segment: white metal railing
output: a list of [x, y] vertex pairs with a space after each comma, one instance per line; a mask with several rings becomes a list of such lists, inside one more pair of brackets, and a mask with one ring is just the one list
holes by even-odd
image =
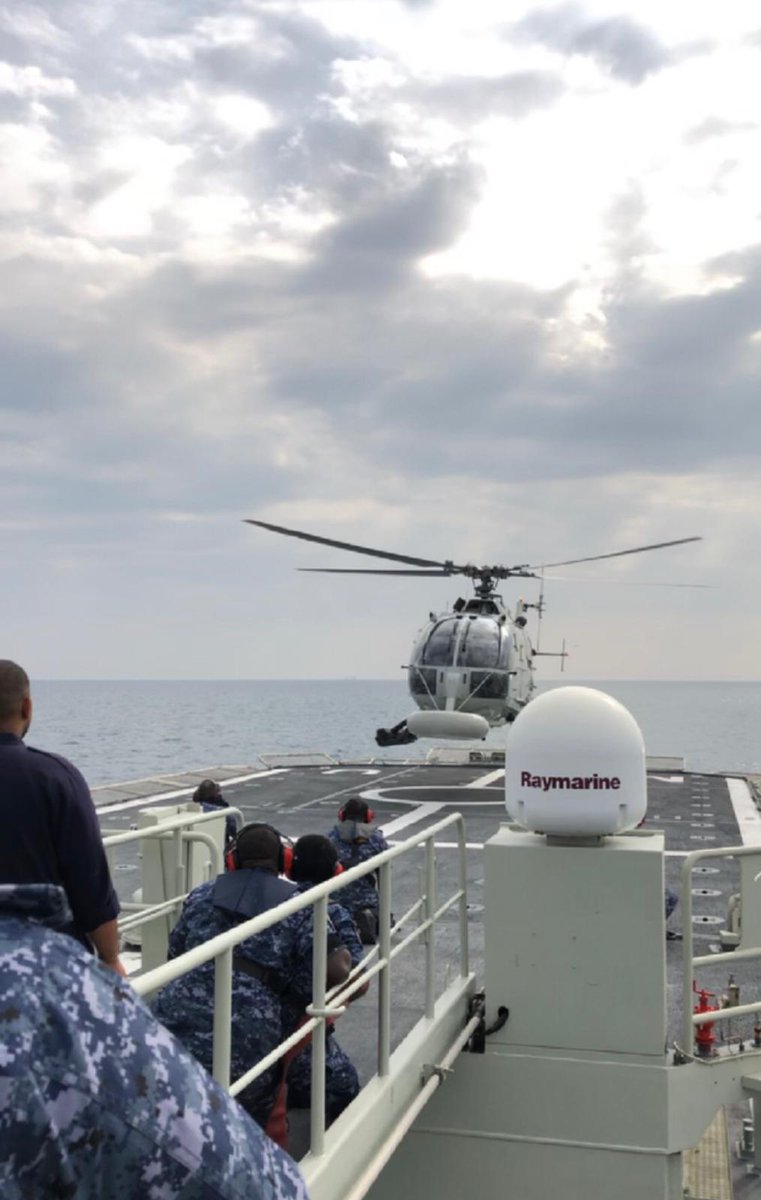
[[121, 907], [127, 914], [118, 921], [119, 932], [129, 932], [142, 925], [166, 916], [179, 909], [189, 891], [187, 876], [187, 857], [184, 851], [188, 844], [195, 842], [204, 845], [210, 852], [208, 876], [217, 875], [222, 869], [221, 857], [218, 845], [214, 838], [195, 827], [229, 814], [233, 815], [238, 830], [244, 821], [240, 809], [229, 807], [206, 813], [190, 812], [170, 817], [156, 825], [117, 831], [102, 829], [102, 838], [112, 876], [114, 868], [114, 848], [150, 839], [172, 841], [174, 849], [175, 879], [175, 895], [158, 903], [122, 902]]
[[[466, 978], [469, 970], [466, 886], [466, 851], [464, 818], [454, 813], [402, 843], [248, 921], [242, 923], [135, 979], [134, 988], [142, 996], [151, 995], [167, 984], [207, 962], [215, 961], [215, 982], [213, 1032], [213, 1076], [235, 1096], [316, 1029], [321, 1029], [329, 1018], [343, 1014], [348, 1000], [370, 980], [378, 976], [378, 1022], [377, 1075], [388, 1075], [391, 1050], [391, 967], [394, 960], [418, 939], [425, 939], [425, 1014], [428, 1019], [434, 1015], [436, 956], [434, 927], [447, 911], [457, 906], [459, 919], [459, 976]], [[232, 998], [232, 960], [235, 946], [289, 916], [310, 907], [314, 909], [313, 987], [311, 1003], [306, 1008], [307, 1021], [270, 1053], [230, 1084]], [[344, 887], [376, 871], [379, 878], [379, 941], [344, 984], [330, 990], [326, 986], [328, 904]], [[393, 862], [423, 845], [424, 849], [423, 895], [393, 928], [396, 935], [417, 916], [417, 925], [391, 948], [391, 901]], [[323, 1153], [325, 1126], [325, 1037], [312, 1037], [311, 1151], [314, 1156]], [[456, 830], [458, 850], [457, 887], [448, 899], [438, 904], [436, 893], [435, 839], [444, 829]]]
[[[691, 875], [696, 863], [707, 858], [740, 858], [759, 854], [759, 846], [743, 846], [705, 849], [691, 853], [684, 860], [681, 873], [681, 893], [683, 932], [683, 1045], [677, 1048], [687, 1057], [693, 1057], [694, 1028], [709, 1021], [727, 1021], [761, 1011], [761, 1001], [749, 1004], [715, 1009], [702, 1013], [693, 1013], [693, 973], [695, 968], [752, 959], [761, 957], [761, 946], [693, 957], [693, 947]], [[706, 1058], [705, 1062], [710, 1063], [712, 1059]]]

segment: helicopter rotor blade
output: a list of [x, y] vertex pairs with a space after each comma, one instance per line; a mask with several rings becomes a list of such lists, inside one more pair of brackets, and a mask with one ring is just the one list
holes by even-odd
[[446, 570], [420, 569], [388, 569], [384, 568], [368, 569], [322, 568], [296, 568], [300, 572], [321, 573], [362, 574], [381, 575], [439, 577], [450, 577], [452, 572]]
[[430, 560], [399, 554], [341, 541], [288, 528], [253, 519], [246, 518], [244, 522], [281, 534], [332, 547], [421, 567], [441, 568], [445, 574], [451, 574], [462, 570], [452, 563]]
[[701, 537], [690, 537], [681, 539], [648, 545], [615, 552], [552, 563], [540, 564], [530, 569], [541, 570], [592, 561], [596, 561], [635, 554], [703, 540]]
[[599, 576], [586, 578], [570, 576], [545, 576], [547, 582], [554, 582], [558, 581], [567, 582], [623, 586], [657, 587], [664, 588], [679, 588], [714, 590], [719, 586], [696, 583], [647, 581], [624, 579], [606, 579]]

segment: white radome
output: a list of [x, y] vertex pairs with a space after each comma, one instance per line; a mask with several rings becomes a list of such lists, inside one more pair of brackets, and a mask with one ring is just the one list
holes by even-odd
[[539, 695], [521, 713], [513, 724], [509, 738], [505, 779], [505, 798], [507, 811], [515, 821], [536, 832], [569, 837], [612, 835], [637, 826], [645, 816], [647, 804], [645, 750], [641, 729], [629, 711], [614, 698], [596, 689], [581, 687], [563, 687]]

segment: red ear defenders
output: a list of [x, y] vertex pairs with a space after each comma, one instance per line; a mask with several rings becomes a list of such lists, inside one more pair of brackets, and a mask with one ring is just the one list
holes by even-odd
[[[288, 878], [291, 878], [291, 871], [294, 863], [295, 857], [294, 849], [291, 847], [287, 847], [288, 859], [288, 866], [284, 873], [286, 874]], [[337, 860], [334, 866], [331, 877], [336, 877], [343, 873], [345, 868], [341, 862]]]
[[[338, 821], [342, 822], [349, 819], [356, 819], [346, 817], [346, 810], [343, 806], [338, 813]], [[375, 812], [368, 807], [367, 812], [366, 823], [372, 823], [375, 818]]]
[[238, 842], [245, 831], [254, 828], [263, 828], [271, 830], [278, 838], [280, 846], [278, 858], [278, 873], [289, 877], [293, 859], [293, 847], [290, 841], [272, 826], [265, 823], [250, 823], [239, 830], [235, 838], [226, 848], [224, 858], [226, 871], [233, 871], [241, 868], [241, 864], [238, 849]]

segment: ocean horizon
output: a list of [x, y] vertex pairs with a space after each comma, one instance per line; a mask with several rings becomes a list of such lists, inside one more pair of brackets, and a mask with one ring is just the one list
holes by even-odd
[[[407, 746], [379, 750], [374, 740], [375, 729], [395, 724], [415, 709], [404, 680], [338, 678], [317, 680], [95, 679], [33, 681], [34, 718], [27, 742], [68, 757], [83, 771], [91, 786], [219, 765], [256, 765], [268, 753], [320, 751], [337, 760], [376, 759], [422, 759], [436, 743], [426, 740]], [[574, 680], [562, 677], [543, 680], [538, 693], [560, 686], [593, 686], [621, 701], [639, 723], [649, 755], [682, 755], [689, 769], [698, 771], [761, 772], [761, 682], [752, 680], [720, 681]], [[491, 729], [484, 745], [505, 746], [506, 729]]]

